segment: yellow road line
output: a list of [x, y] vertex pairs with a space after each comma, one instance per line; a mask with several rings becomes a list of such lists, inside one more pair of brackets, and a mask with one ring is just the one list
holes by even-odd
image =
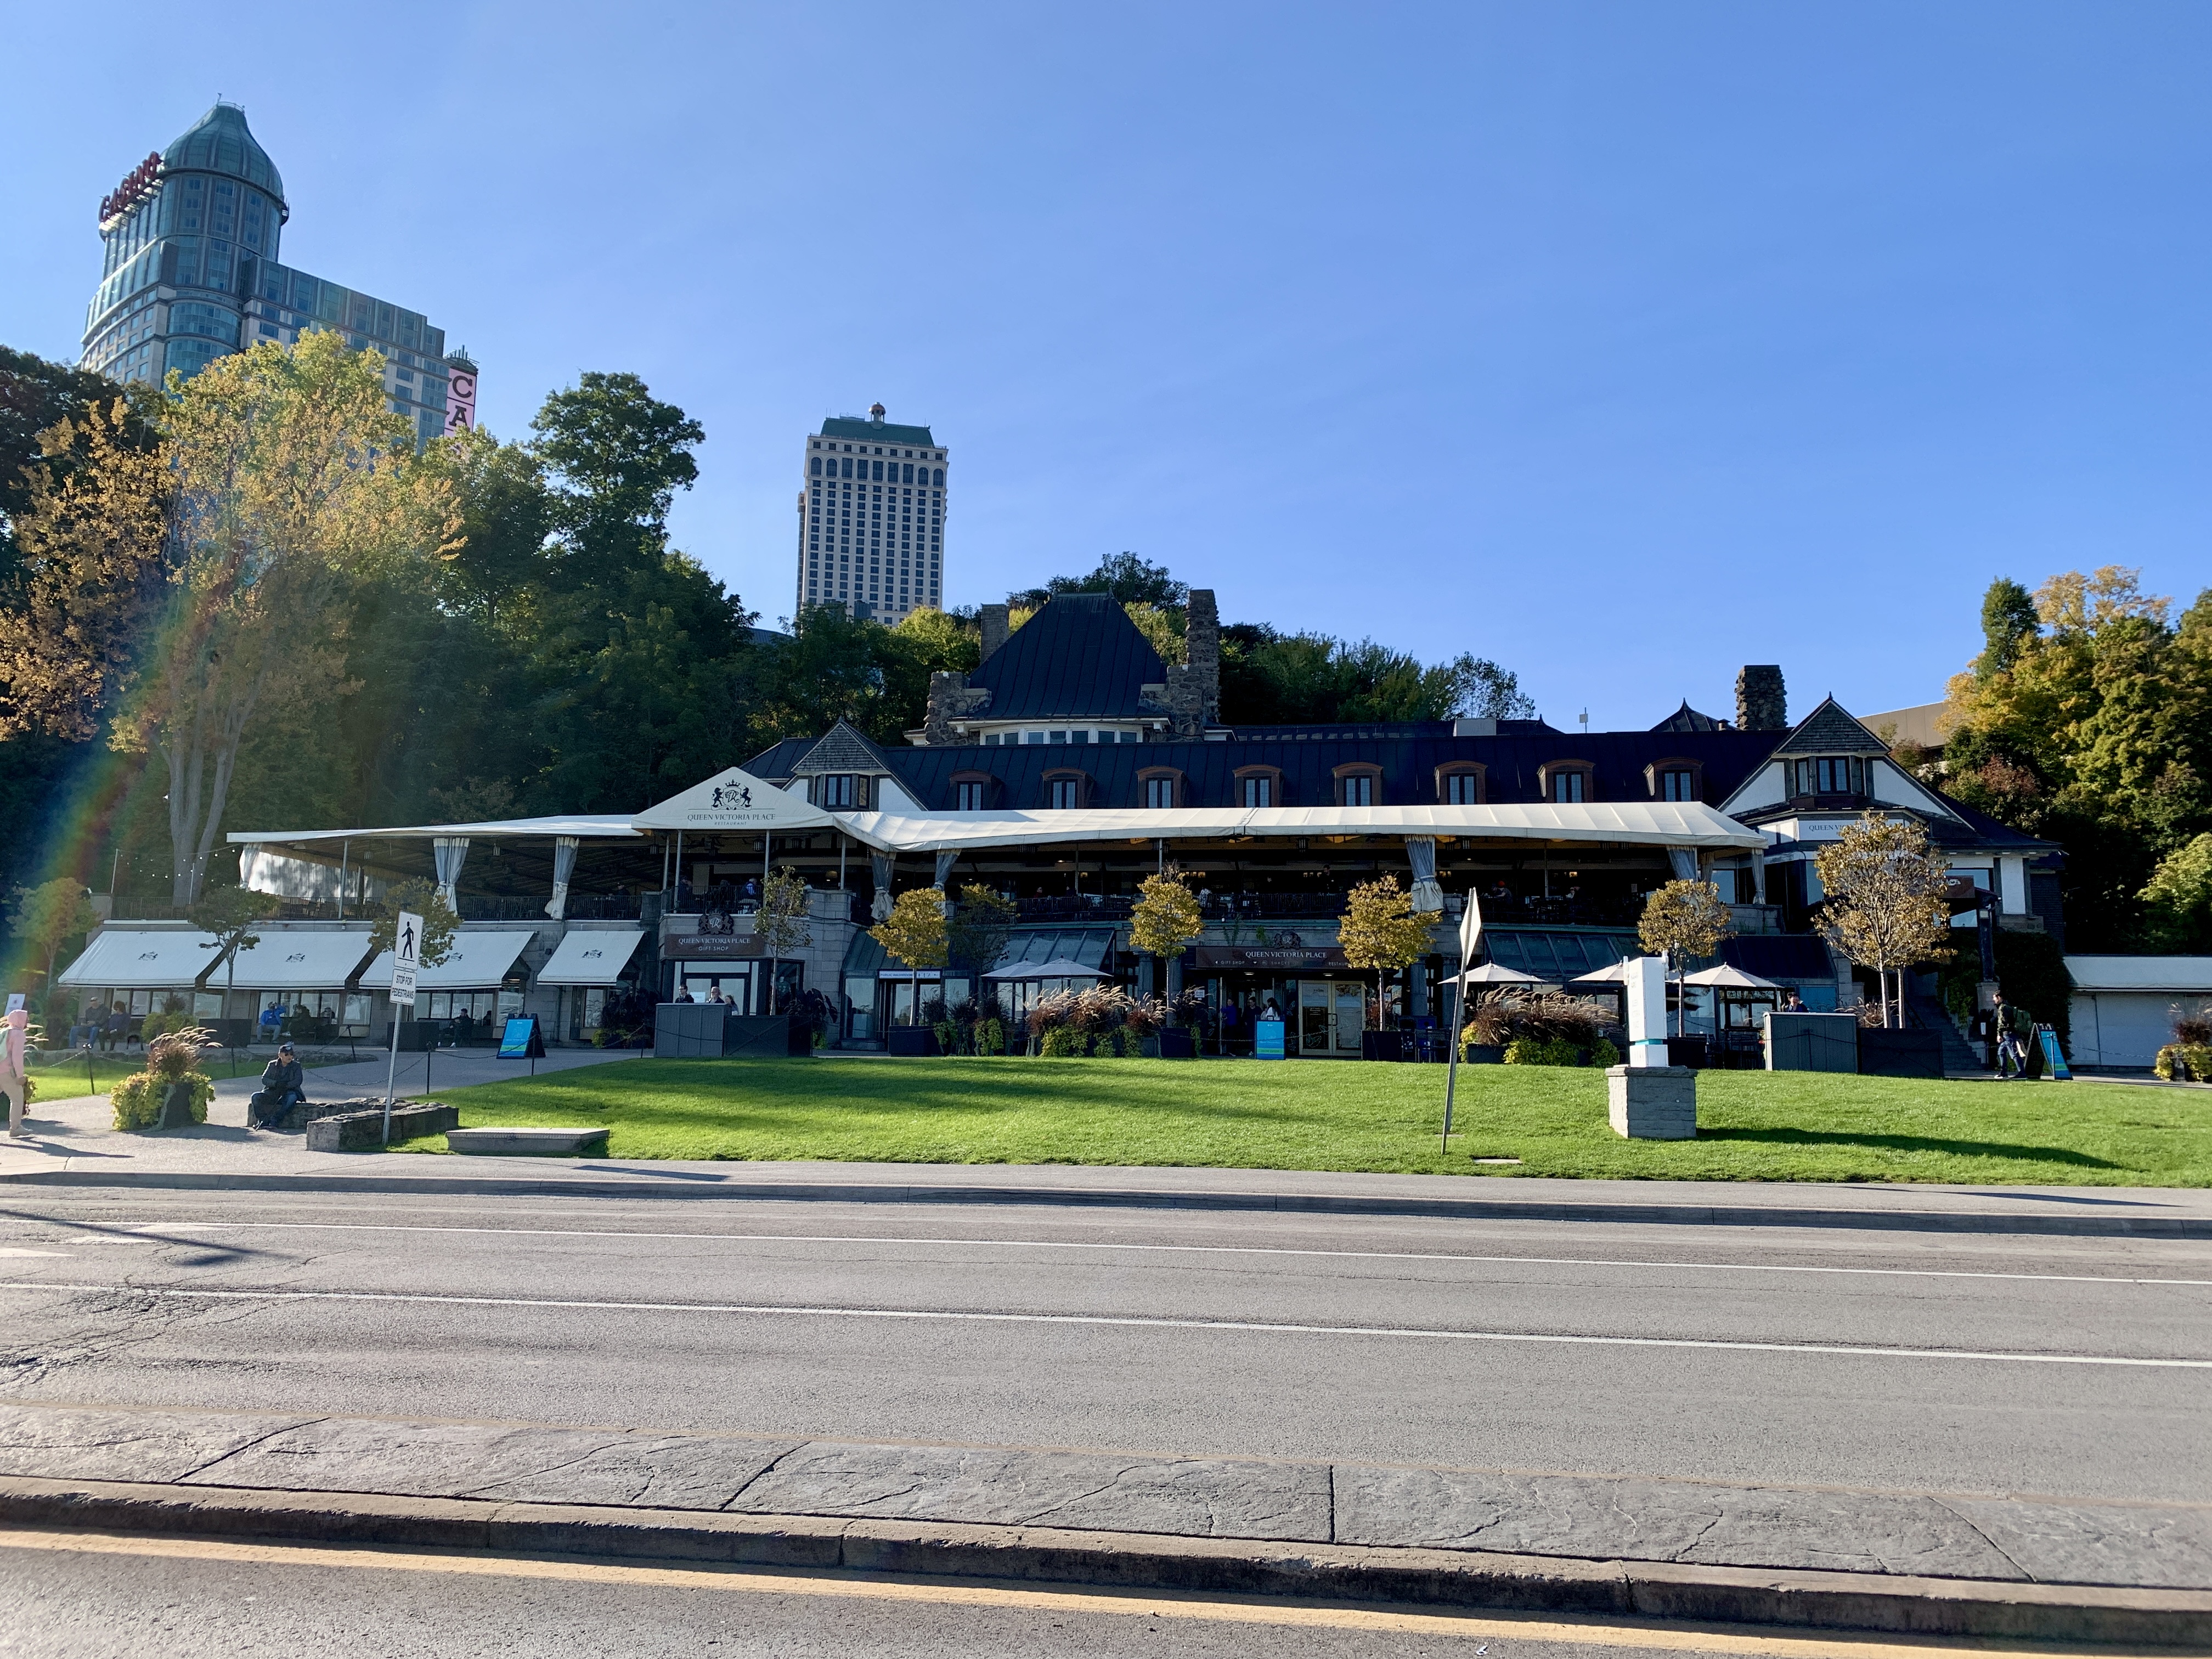
[[1463, 1614], [1413, 1613], [1382, 1607], [1288, 1600], [1220, 1601], [1176, 1591], [1061, 1591], [991, 1581], [887, 1577], [848, 1572], [773, 1572], [743, 1567], [638, 1565], [592, 1559], [349, 1548], [163, 1536], [0, 1528], [0, 1548], [325, 1569], [343, 1568], [813, 1597], [1447, 1637], [1480, 1643], [1503, 1640], [1790, 1659], [1925, 1659], [1948, 1652], [1995, 1656], [2120, 1651], [2059, 1644], [2000, 1644], [1963, 1638], [1913, 1643], [1841, 1635], [1811, 1638], [1765, 1631], [1724, 1631], [1621, 1620], [1562, 1620], [1497, 1613]]

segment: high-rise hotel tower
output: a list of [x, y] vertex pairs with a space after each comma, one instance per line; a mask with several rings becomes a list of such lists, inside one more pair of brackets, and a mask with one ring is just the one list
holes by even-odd
[[341, 331], [356, 349], [373, 348], [382, 356], [390, 406], [414, 423], [420, 442], [474, 423], [476, 371], [466, 358], [446, 353], [444, 334], [423, 316], [278, 263], [279, 240], [289, 215], [281, 175], [248, 128], [243, 109], [221, 101], [164, 151], [147, 156], [100, 205], [100, 230], [106, 247], [102, 278], [88, 313], [81, 366], [122, 381], [160, 382], [171, 368], [192, 376], [214, 359], [262, 340], [291, 343], [305, 327]]
[[888, 424], [878, 403], [866, 417], [831, 417], [805, 440], [803, 487], [799, 498], [799, 529], [795, 613], [810, 606], [838, 603], [853, 614], [894, 625], [917, 607], [943, 608], [942, 556], [948, 452], [937, 445], [928, 427]]

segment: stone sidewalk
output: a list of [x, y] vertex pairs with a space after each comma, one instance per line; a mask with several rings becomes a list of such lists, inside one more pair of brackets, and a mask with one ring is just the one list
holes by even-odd
[[125, 1482], [259, 1492], [351, 1494], [740, 1515], [951, 1522], [1194, 1538], [1493, 1553], [1589, 1561], [1630, 1561], [2164, 1590], [2212, 1590], [2212, 1505], [2064, 1502], [2045, 1498], [1758, 1486], [1460, 1468], [1422, 1468], [1013, 1448], [827, 1442], [732, 1434], [677, 1434], [515, 1424], [0, 1405], [0, 1475], [64, 1482]]

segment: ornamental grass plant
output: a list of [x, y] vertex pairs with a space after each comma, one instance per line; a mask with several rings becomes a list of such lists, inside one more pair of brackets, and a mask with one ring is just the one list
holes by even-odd
[[145, 1069], [122, 1080], [111, 1093], [116, 1130], [153, 1128], [161, 1125], [173, 1090], [181, 1085], [190, 1087], [186, 1107], [191, 1123], [204, 1123], [214, 1091], [213, 1079], [197, 1069], [203, 1052], [218, 1046], [214, 1033], [204, 1028], [190, 1026], [157, 1035], [147, 1044]]

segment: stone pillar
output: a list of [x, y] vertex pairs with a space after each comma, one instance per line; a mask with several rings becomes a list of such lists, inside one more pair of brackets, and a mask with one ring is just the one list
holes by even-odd
[[981, 659], [986, 661], [1006, 643], [1010, 633], [1009, 606], [1004, 603], [981, 605], [979, 614], [981, 637]]
[[1654, 1067], [1620, 1066], [1607, 1069], [1609, 1122], [1617, 1134], [1632, 1139], [1695, 1139], [1697, 1133], [1695, 1073], [1687, 1067], [1668, 1066]]
[[1736, 685], [1737, 726], [1743, 731], [1783, 731], [1788, 729], [1785, 690], [1782, 668], [1776, 665], [1744, 665], [1740, 672]]

